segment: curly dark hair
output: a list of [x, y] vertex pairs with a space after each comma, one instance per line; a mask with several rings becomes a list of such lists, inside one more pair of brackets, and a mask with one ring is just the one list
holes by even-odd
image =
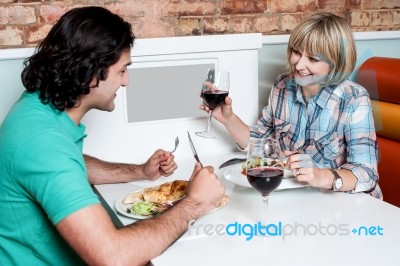
[[60, 111], [75, 106], [81, 95], [90, 93], [90, 84], [95, 78], [97, 87], [100, 80], [106, 80], [108, 67], [117, 62], [124, 51], [131, 49], [135, 38], [132, 32], [131, 25], [119, 16], [104, 8], [91, 6], [72, 9], [63, 15], [60, 19], [52, 28], [49, 33], [39, 45], [33, 55], [24, 61], [24, 69], [21, 75], [22, 82], [28, 92], [39, 91], [39, 96], [43, 104], [51, 104]]

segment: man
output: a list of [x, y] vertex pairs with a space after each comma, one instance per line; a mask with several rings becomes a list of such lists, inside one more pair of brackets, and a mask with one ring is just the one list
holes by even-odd
[[81, 264], [98, 265], [143, 265], [163, 251], [187, 230], [189, 222], [205, 214], [217, 206], [225, 191], [210, 167], [201, 168], [197, 163], [191, 177], [186, 197], [172, 209], [153, 219], [142, 221], [118, 230], [113, 225], [108, 215], [91, 189], [90, 184], [132, 181], [142, 179], [152, 180], [172, 174], [176, 168], [173, 155], [166, 151], [158, 150], [142, 165], [108, 163], [92, 157], [81, 155], [85, 128], [80, 122], [83, 116], [92, 108], [112, 112], [117, 89], [128, 84], [127, 66], [131, 63], [130, 49], [134, 40], [130, 24], [103, 8], [97, 7], [75, 8], [63, 15], [40, 45], [34, 55], [26, 60], [22, 76], [23, 83], [27, 90], [10, 111], [0, 128], [0, 250], [1, 265], [77, 265]]

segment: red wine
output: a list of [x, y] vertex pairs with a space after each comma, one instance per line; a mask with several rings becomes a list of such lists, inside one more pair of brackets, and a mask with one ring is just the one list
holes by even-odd
[[202, 93], [202, 97], [204, 101], [211, 110], [223, 103], [225, 99], [228, 95], [228, 93], [227, 91], [217, 90], [212, 90], [208, 91], [203, 91]]
[[247, 177], [250, 185], [258, 191], [263, 195], [269, 195], [269, 193], [275, 190], [280, 184], [282, 180], [283, 176], [283, 171], [284, 170], [272, 167], [266, 168], [255, 168], [247, 170]]

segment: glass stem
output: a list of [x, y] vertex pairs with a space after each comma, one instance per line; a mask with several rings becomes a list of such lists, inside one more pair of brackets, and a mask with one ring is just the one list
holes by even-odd
[[212, 110], [210, 110], [208, 120], [207, 129], [206, 127], [206, 132], [209, 132], [210, 127], [211, 123], [212, 114]]
[[261, 221], [267, 223], [267, 219], [268, 207], [269, 195], [263, 195], [262, 198], [265, 205], [265, 211], [263, 217], [265, 220], [266, 221]]

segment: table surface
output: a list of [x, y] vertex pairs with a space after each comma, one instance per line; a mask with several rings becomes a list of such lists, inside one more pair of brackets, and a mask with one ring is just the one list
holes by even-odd
[[[228, 159], [239, 156], [236, 154], [202, 157], [203, 165], [213, 165], [225, 188], [225, 193], [230, 196], [229, 202], [223, 207], [197, 220], [182, 237], [152, 262], [155, 266], [170, 265], [240, 265], [244, 263], [251, 265], [335, 265], [399, 265], [400, 254], [397, 250], [397, 244], [400, 239], [400, 209], [363, 193], [351, 194], [323, 190], [307, 187], [283, 190], [271, 193], [267, 215], [264, 214], [265, 206], [259, 193], [252, 189], [234, 184], [224, 178], [224, 174], [229, 168], [218, 169], [219, 165]], [[116, 201], [130, 192], [176, 179], [189, 179], [194, 165], [194, 158], [189, 158], [177, 161], [178, 168], [172, 176], [154, 181], [142, 181], [119, 184], [96, 185], [95, 188], [104, 201], [116, 223], [123, 226], [137, 221], [119, 214], [114, 207]], [[267, 236], [255, 235], [251, 232], [267, 232]], [[242, 152], [239, 157], [245, 157]]]

